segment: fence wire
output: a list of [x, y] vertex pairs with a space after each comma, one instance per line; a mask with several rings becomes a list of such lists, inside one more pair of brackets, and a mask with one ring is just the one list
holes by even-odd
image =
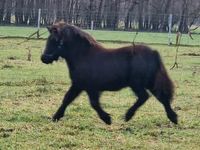
[[[71, 12], [67, 11], [63, 9], [58, 9], [52, 8], [52, 10], [47, 9], [43, 8], [42, 9], [24, 8], [20, 8], [14, 7], [12, 8], [0, 9], [1, 14], [0, 17], [0, 38], [15, 38], [38, 39], [43, 39], [47, 38], [48, 34], [47, 30], [44, 27], [48, 26], [57, 21], [63, 20], [68, 23], [73, 24], [81, 28], [86, 30], [95, 37], [98, 41], [105, 42], [118, 42], [131, 43], [136, 34], [139, 33], [135, 41], [136, 43], [157, 44], [169, 44], [174, 42], [176, 38], [176, 33], [183, 18], [190, 26], [184, 25], [182, 29], [185, 33], [182, 38], [182, 45], [200, 45], [200, 15], [196, 14], [189, 15], [154, 13], [144, 13], [140, 15], [134, 11], [128, 12], [129, 6], [125, 6], [122, 8], [120, 8], [121, 12], [113, 11], [114, 10], [100, 13], [96, 10], [87, 10], [86, 8], [80, 7], [80, 9], [75, 9]], [[100, 34], [105, 36], [99, 37]], [[111, 31], [119, 31], [117, 32], [109, 32]], [[126, 32], [118, 32], [120, 31], [128, 31]], [[171, 20], [169, 20], [170, 16], [171, 14]], [[168, 31], [170, 34], [169, 36]]]

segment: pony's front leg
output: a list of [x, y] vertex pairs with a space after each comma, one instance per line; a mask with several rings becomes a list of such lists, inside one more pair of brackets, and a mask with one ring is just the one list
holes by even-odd
[[111, 123], [111, 119], [110, 115], [103, 110], [100, 105], [99, 100], [99, 95], [100, 95], [98, 91], [92, 91], [94, 90], [90, 91], [91, 90], [87, 91], [87, 95], [88, 94], [91, 106], [95, 109], [99, 116], [106, 124], [110, 125]]
[[82, 90], [79, 89], [72, 85], [68, 91], [65, 95], [63, 101], [61, 105], [57, 111], [54, 115], [53, 117], [53, 121], [57, 121], [62, 117], [64, 116], [64, 113], [67, 106], [80, 94]]

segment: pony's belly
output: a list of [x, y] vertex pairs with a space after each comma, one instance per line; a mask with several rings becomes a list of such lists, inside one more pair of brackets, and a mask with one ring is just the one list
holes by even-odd
[[112, 85], [100, 87], [99, 88], [100, 91], [117, 91], [128, 86], [127, 84], [120, 84], [116, 85]]
[[89, 69], [91, 68], [87, 69], [85, 68], [72, 73], [72, 77], [73, 83], [75, 83], [80, 87], [83, 89], [92, 89], [100, 91], [108, 90], [109, 91], [116, 91], [127, 86], [128, 86], [127, 80], [128, 80], [127, 68], [125, 67], [114, 69], [109, 69], [115, 67], [108, 67], [110, 68], [105, 67], [104, 69], [100, 68], [97, 69], [99, 70]]
[[100, 91], [117, 91], [123, 88], [128, 86], [128, 85], [127, 81], [123, 80], [111, 81], [107, 81], [93, 80], [95, 81], [91, 80], [79, 80], [81, 81], [77, 81], [76, 84], [78, 86], [82, 89], [86, 90], [89, 89]]

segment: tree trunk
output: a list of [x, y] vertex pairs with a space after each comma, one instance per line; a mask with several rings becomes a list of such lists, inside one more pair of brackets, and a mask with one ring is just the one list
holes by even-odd
[[95, 23], [97, 28], [101, 28], [102, 18], [102, 14], [103, 8], [104, 0], [100, 0], [100, 1], [97, 13], [96, 22], [97, 23]]
[[3, 23], [3, 18], [4, 12], [5, 2], [7, 1], [3, 0], [0, 0], [0, 23]]
[[151, 27], [152, 31], [158, 31], [159, 25], [159, 17], [155, 14], [154, 13], [151, 17]]
[[126, 7], [130, 6], [130, 7], [127, 12], [127, 15], [125, 17], [125, 29], [123, 30], [127, 30], [131, 29], [131, 14], [133, 11], [135, 6], [135, 2], [133, 1], [132, 1], [131, 5], [129, 1], [127, 5], [128, 6], [124, 6]]
[[143, 13], [144, 1], [142, 0], [140, 0], [140, 2], [138, 6], [138, 30], [140, 31], [144, 29], [143, 24]]
[[150, 26], [149, 28], [149, 0], [144, 1], [144, 5], [143, 3], [144, 7], [144, 11], [145, 9], [144, 14], [144, 19], [143, 26], [143, 30], [149, 30]]
[[165, 5], [164, 6], [163, 12], [163, 16], [160, 17], [162, 17], [161, 22], [161, 31], [167, 31], [168, 23], [169, 9], [171, 5], [171, 0], [167, 0]]
[[114, 4], [114, 13], [113, 24], [112, 22], [113, 26], [112, 28], [114, 29], [112, 30], [116, 30], [118, 27], [119, 17], [120, 5], [120, 1], [122, 0], [116, 0]]
[[12, 0], [7, 0], [6, 3], [6, 13], [5, 20], [5, 24], [10, 24], [11, 22], [11, 14], [12, 4]]
[[187, 33], [188, 31], [187, 23], [187, 19], [186, 16], [187, 18], [188, 8], [188, 0], [185, 0], [183, 1], [182, 10], [180, 22], [178, 29], [179, 32], [183, 33]]
[[59, 20], [63, 19], [62, 14], [62, 0], [57, 0], [56, 7], [56, 11], [57, 9], [56, 14], [56, 21], [61, 21]]
[[90, 28], [91, 28], [91, 22], [93, 21], [94, 11], [94, 0], [90, 0], [89, 4], [89, 8], [87, 16], [87, 27]]
[[15, 23], [18, 24], [23, 24], [23, 8], [24, 0], [17, 0], [16, 2], [15, 17]]
[[73, 0], [71, 0], [70, 3], [69, 12], [68, 19], [69, 23], [72, 23], [73, 14], [74, 6], [75, 1]]
[[74, 24], [78, 26], [80, 26], [79, 22], [80, 12], [80, 1], [78, 0], [76, 0], [75, 6], [74, 19]]
[[109, 29], [113, 28], [112, 27], [113, 12], [113, 4], [112, 6], [113, 0], [107, 0], [105, 4], [106, 12], [106, 22], [105, 27]]

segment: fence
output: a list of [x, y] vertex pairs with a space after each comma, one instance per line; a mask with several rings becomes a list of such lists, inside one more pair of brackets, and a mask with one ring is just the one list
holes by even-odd
[[[200, 41], [200, 28], [198, 28], [200, 25], [200, 18], [193, 16], [182, 16], [175, 14], [147, 14], [140, 16], [137, 14], [127, 14], [127, 12], [116, 14], [116, 12], [112, 12], [99, 16], [100, 14], [96, 12], [90, 13], [86, 12], [86, 10], [79, 10], [74, 12], [70, 14], [69, 12], [50, 11], [46, 9], [29, 9], [25, 8], [21, 9], [16, 9], [7, 11], [10, 12], [9, 18], [7, 13], [4, 12], [4, 15], [0, 19], [0, 37], [15, 37], [46, 38], [48, 34], [46, 33], [47, 31], [42, 27], [50, 25], [54, 22], [61, 20], [63, 20], [67, 22], [78, 26], [84, 29], [95, 30], [107, 30], [102, 32], [102, 34], [107, 34], [110, 39], [103, 39], [98, 36], [97, 32], [88, 31], [92, 34], [100, 41], [125, 42], [132, 42], [134, 36], [136, 32], [140, 32], [136, 39], [136, 42], [151, 44], [168, 44], [175, 43], [176, 36], [176, 32], [180, 27], [182, 17], [187, 22], [183, 23], [182, 29], [186, 34], [182, 37], [184, 45], [199, 45]], [[110, 31], [114, 31], [128, 31], [131, 33], [124, 33], [120, 32], [119, 35], [127, 35], [125, 40], [119, 37], [116, 32], [112, 33], [116, 36], [109, 36]], [[197, 29], [189, 31], [187, 24], [191, 23], [190, 24], [190, 29]], [[25, 27], [33, 27], [31, 28], [15, 28], [20, 26]], [[148, 40], [153, 37], [151, 41]], [[159, 33], [153, 33], [155, 32], [161, 32]], [[26, 32], [26, 34], [23, 33]]]
[[[166, 13], [147, 13], [139, 15], [140, 14], [133, 12], [129, 14], [124, 7], [124, 11], [116, 12], [118, 11], [110, 11], [106, 13], [100, 13], [96, 11], [91, 11], [84, 9], [75, 10], [72, 12], [64, 11], [53, 9], [54, 10], [44, 9], [31, 9], [27, 8], [17, 9], [8, 9], [7, 7], [6, 11], [0, 9], [1, 14], [0, 17], [0, 25], [7, 25], [30, 26], [37, 26], [40, 22], [40, 25], [45, 26], [49, 25], [56, 21], [63, 20], [69, 23], [74, 24], [83, 28], [105, 29], [114, 30], [132, 30], [155, 31], [159, 31], [164, 32], [168, 31], [168, 20], [170, 13], [164, 14]], [[192, 25], [196, 26], [200, 25], [200, 19], [199, 14], [188, 15], [171, 14], [173, 19], [171, 23], [173, 28], [171, 29], [176, 30], [180, 26], [182, 26], [182, 30], [186, 32], [188, 26], [192, 26]]]
[[[38, 9], [36, 10], [30, 10], [26, 15], [16, 11], [11, 13], [10, 21], [6, 20], [6, 15], [3, 16], [3, 21], [0, 22], [0, 38], [38, 38], [47, 38], [48, 34], [47, 30], [43, 27], [53, 23], [54, 22], [62, 19], [68, 22], [79, 26], [82, 28], [87, 29], [87, 32], [90, 32], [98, 41], [109, 42], [118, 42], [131, 43], [138, 32], [136, 39], [135, 40], [136, 43], [157, 44], [163, 44], [167, 45], [173, 43], [171, 44], [175, 44], [176, 40], [176, 34], [175, 32], [180, 22], [180, 16], [173, 14], [172, 15], [166, 14], [150, 14], [147, 16], [143, 16], [139, 22], [139, 20], [138, 16], [131, 14], [128, 22], [125, 13], [119, 14], [117, 21], [113, 19], [115, 15], [114, 12], [102, 17], [100, 21], [98, 19], [98, 14], [93, 14], [93, 18], [85, 15], [79, 16], [74, 15], [70, 17], [68, 14], [64, 15], [60, 15], [53, 11], [48, 12], [47, 10], [43, 9]], [[192, 27], [193, 28], [199, 28], [192, 33], [193, 40], [188, 33], [183, 35], [182, 34], [181, 43], [183, 45], [192, 46], [196, 46], [200, 47], [200, 38], [199, 21], [196, 21]], [[8, 45], [12, 48], [7, 49], [14, 49], [16, 43], [12, 43]], [[188, 20], [192, 20], [193, 17], [185, 16]], [[16, 78], [14, 74], [11, 79], [11, 76], [9, 80], [13, 80]], [[4, 49], [4, 47], [0, 45], [0, 50]], [[41, 78], [41, 75], [39, 75], [35, 78]], [[163, 30], [163, 26], [165, 26], [165, 30]], [[152, 31], [158, 31], [156, 32], [150, 32]], [[5, 84], [10, 84], [9, 82]], [[140, 22], [141, 21], [141, 25], [140, 27]], [[60, 78], [60, 76], [56, 78]], [[10, 96], [11, 94], [7, 94]], [[126, 30], [126, 32], [123, 31]]]

